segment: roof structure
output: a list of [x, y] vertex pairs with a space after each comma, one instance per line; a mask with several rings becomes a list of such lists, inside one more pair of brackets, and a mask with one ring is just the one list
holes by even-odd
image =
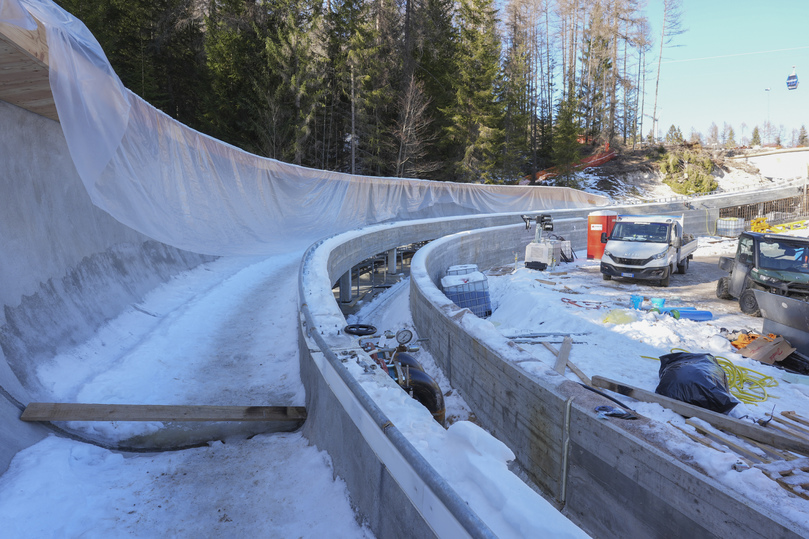
[[49, 54], [45, 27], [38, 20], [36, 30], [26, 30], [11, 24], [0, 22], [0, 99], [56, 121], [59, 120], [49, 81]]

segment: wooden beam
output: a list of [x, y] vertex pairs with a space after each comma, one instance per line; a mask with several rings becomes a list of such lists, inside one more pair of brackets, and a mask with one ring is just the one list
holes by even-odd
[[640, 401], [656, 403], [670, 409], [687, 418], [696, 417], [730, 433], [745, 437], [780, 448], [798, 452], [804, 455], [809, 455], [809, 443], [771, 430], [752, 423], [748, 423], [716, 412], [635, 387], [626, 385], [600, 376], [594, 376], [591, 381], [594, 386], [607, 389]]
[[45, 67], [49, 66], [49, 50], [47, 40], [46, 30], [43, 24], [34, 17], [37, 27], [35, 30], [26, 30], [14, 25], [0, 22], [0, 38], [10, 43], [30, 59]]
[[556, 364], [555, 362], [554, 370], [560, 374], [564, 375], [566, 366], [570, 351], [572, 347], [572, 340], [570, 336], [565, 336], [563, 342], [559, 351], [557, 355]]
[[63, 403], [29, 403], [19, 419], [30, 422], [41, 421], [299, 421], [303, 422], [306, 418], [306, 407], [284, 406], [212, 406], [190, 405], [142, 405]]

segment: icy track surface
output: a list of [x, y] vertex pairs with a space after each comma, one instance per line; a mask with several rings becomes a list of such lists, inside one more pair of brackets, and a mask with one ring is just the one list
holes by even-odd
[[[3, 522], [3, 538], [63, 537], [67, 538], [154, 537], [331, 537], [362, 538], [374, 535], [356, 522], [343, 481], [334, 477], [330, 457], [309, 444], [299, 432], [256, 436], [249, 440], [212, 441], [207, 447], [155, 454], [123, 455], [93, 446], [52, 436], [16, 455], [7, 472], [0, 477], [0, 512]], [[301, 253], [275, 258], [223, 258], [178, 277], [102, 329], [94, 339], [57, 358], [40, 372], [41, 381], [53, 390], [54, 399], [75, 402], [182, 404], [304, 404], [304, 391], [300, 379], [297, 346], [297, 272]], [[114, 437], [126, 437], [143, 423], [85, 423]]]

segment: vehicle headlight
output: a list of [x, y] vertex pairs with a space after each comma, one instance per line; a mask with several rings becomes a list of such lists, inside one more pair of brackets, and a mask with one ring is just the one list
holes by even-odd
[[773, 283], [777, 283], [781, 282], [781, 280], [770, 276], [759, 273], [758, 272], [757, 277], [757, 278], [764, 282]]
[[653, 259], [661, 259], [665, 258], [668, 252], [668, 250], [665, 250], [651, 257]]
[[606, 249], [603, 251], [603, 255], [608, 256], [608, 257], [612, 258], [612, 254], [607, 250]]

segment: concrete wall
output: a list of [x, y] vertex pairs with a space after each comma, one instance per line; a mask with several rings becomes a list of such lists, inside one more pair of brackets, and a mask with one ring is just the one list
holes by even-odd
[[3, 307], [0, 313], [0, 471], [5, 470], [16, 452], [38, 441], [49, 431], [43, 425], [19, 422], [20, 411], [28, 402], [47, 399], [47, 392], [36, 382], [35, 369], [62, 349], [87, 340], [101, 325], [144, 297], [145, 293], [177, 274], [212, 258], [178, 250], [153, 241], [127, 228], [93, 206], [74, 168], [59, 124], [4, 102], [0, 101], [0, 123], [3, 127], [0, 144], [0, 303]]
[[[452, 264], [478, 263], [482, 269], [511, 260], [513, 251], [523, 244], [519, 227], [501, 227], [441, 238], [418, 251], [411, 264], [411, 311], [420, 337], [429, 339], [424, 343], [452, 383], [463, 394], [481, 424], [509, 446], [530, 478], [548, 495], [558, 501], [567, 516], [597, 538], [654, 537], [800, 537], [798, 532], [744, 499], [668, 454], [653, 421], [603, 421], [596, 417], [594, 406], [611, 404], [609, 400], [586, 389], [549, 369], [541, 376], [531, 376], [518, 367], [519, 361], [531, 361], [532, 356], [503, 337], [483, 339], [477, 336], [495, 333], [471, 329], [486, 323], [437, 292], [438, 277]], [[486, 256], [478, 259], [477, 255], [485, 250]]]

